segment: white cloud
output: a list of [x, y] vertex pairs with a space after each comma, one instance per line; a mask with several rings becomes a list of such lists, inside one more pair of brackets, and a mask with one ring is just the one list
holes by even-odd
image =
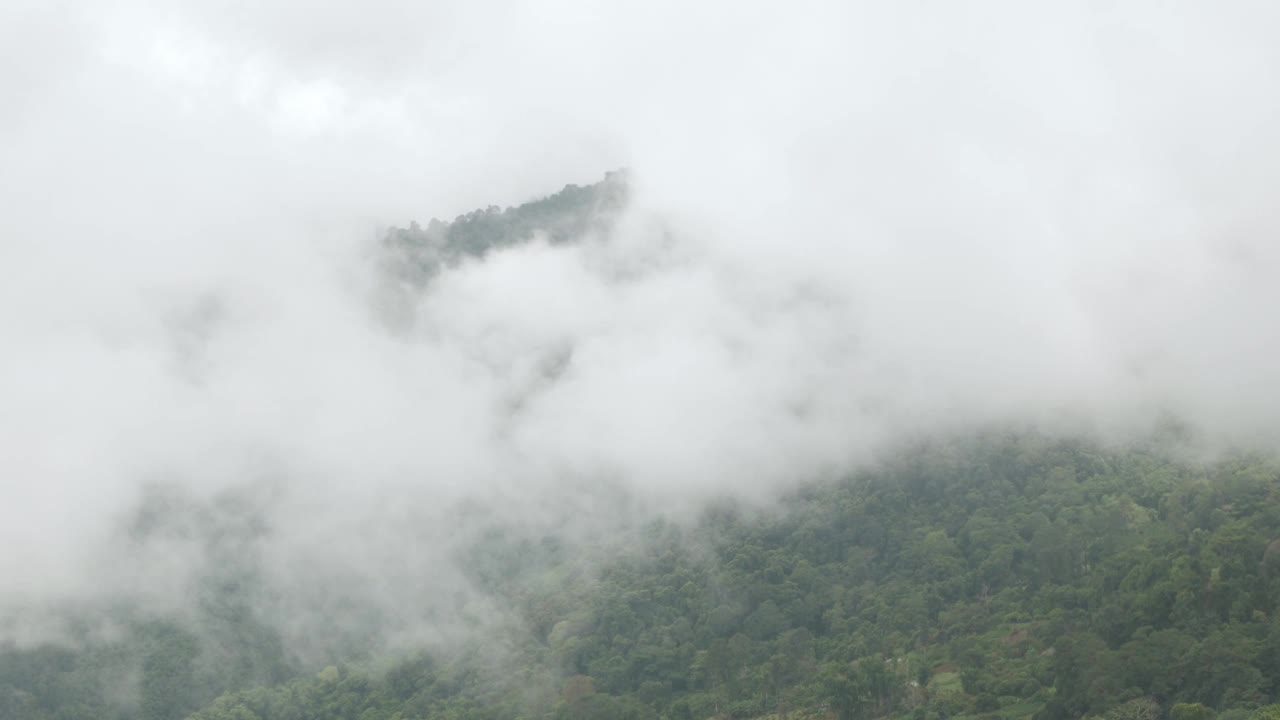
[[[1116, 433], [1146, 427], [1165, 410], [1183, 415], [1220, 440], [1274, 442], [1280, 414], [1267, 399], [1280, 383], [1275, 203], [1277, 99], [1266, 93], [1276, 69], [1276, 10], [1260, 4], [1082, 6], [802, 3], [559, 2], [531, 3], [8, 3], [0, 13], [0, 83], [13, 91], [0, 115], [0, 487], [6, 499], [0, 542], [26, 550], [0, 558], [0, 573], [36, 601], [114, 586], [84, 564], [148, 481], [171, 479], [205, 495], [265, 477], [284, 478], [273, 558], [314, 558], [317, 532], [347, 536], [333, 578], [395, 546], [398, 537], [370, 532], [389, 519], [388, 496], [445, 525], [457, 499], [474, 498], [513, 518], [543, 512], [595, 482], [619, 483], [654, 502], [679, 505], [725, 491], [760, 497], [801, 479], [845, 469], [897, 434], [990, 421], [1079, 422]], [[628, 164], [636, 174], [636, 206], [611, 243], [562, 248], [535, 242], [447, 272], [422, 298], [411, 333], [390, 334], [363, 305], [369, 277], [361, 255], [377, 226], [520, 201]], [[174, 566], [155, 562], [155, 583], [164, 587]]]

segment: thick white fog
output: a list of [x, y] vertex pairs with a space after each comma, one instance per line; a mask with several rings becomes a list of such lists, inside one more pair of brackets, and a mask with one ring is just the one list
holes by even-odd
[[[1280, 439], [1280, 250], [1274, 189], [1280, 187], [1278, 7], [1270, 3], [1072, 3], [624, 2], [55, 2], [11, 0], [0, 7], [0, 537], [0, 605], [31, 608], [118, 594], [178, 607], [207, 558], [177, 529], [166, 540], [132, 546], [121, 529], [150, 486], [181, 487], [195, 502], [247, 487], [271, 530], [260, 552], [281, 597], [353, 593], [393, 614], [412, 598], [465, 585], [448, 559], [460, 536], [459, 504], [514, 523], [607, 518], [601, 487], [636, 496], [644, 506], [678, 511], [723, 494], [762, 500], [796, 483], [856, 468], [898, 437], [999, 423], [1130, 438], [1176, 416], [1209, 445], [1267, 445]], [[612, 237], [559, 246], [536, 241], [443, 272], [416, 300], [409, 326], [393, 330], [377, 316], [376, 238], [384, 227], [528, 200], [629, 167], [634, 201]]]

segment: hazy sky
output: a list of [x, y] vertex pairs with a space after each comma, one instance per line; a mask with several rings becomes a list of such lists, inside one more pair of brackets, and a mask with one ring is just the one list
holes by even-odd
[[[294, 569], [322, 556], [336, 579], [396, 577], [416, 561], [396, 554], [408, 531], [434, 548], [424, 524], [467, 498], [516, 519], [584, 501], [603, 483], [673, 507], [725, 492], [761, 498], [787, 484], [849, 468], [901, 433], [1003, 421], [1128, 434], [1172, 412], [1219, 442], [1270, 443], [1280, 439], [1280, 283], [1276, 209], [1280, 6], [1266, 2], [431, 2], [90, 1], [6, 0], [0, 7], [0, 537], [5, 601], [42, 603], [94, 590], [170, 592], [193, 570], [181, 547], [121, 549], [108, 540], [147, 484], [175, 484], [202, 498], [231, 487], [270, 486], [271, 562]], [[554, 248], [535, 242], [447, 272], [423, 295], [408, 333], [390, 333], [369, 306], [377, 276], [367, 258], [379, 228], [521, 201], [631, 167], [637, 199], [612, 242]]]

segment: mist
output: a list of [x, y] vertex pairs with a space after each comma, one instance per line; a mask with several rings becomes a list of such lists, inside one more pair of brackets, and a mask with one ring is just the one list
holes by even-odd
[[[1280, 438], [1280, 323], [1275, 201], [1278, 174], [1276, 9], [1265, 3], [1084, 3], [1055, 9], [1005, 1], [974, 4], [727, 3], [263, 3], [8, 2], [0, 15], [0, 460], [0, 574], [9, 635], [41, 634], [26, 611], [121, 596], [179, 613], [220, 553], [254, 556], [271, 588], [262, 605], [305, 626], [310, 613], [340, 626], [347, 600], [392, 619], [396, 643], [434, 642], [467, 629], [462, 619], [501, 616], [470, 589], [455, 552], [492, 523], [588, 538], [646, 515], [687, 515], [717, 497], [764, 503], [803, 482], [847, 474], [904, 438], [1000, 424], [1128, 441], [1175, 417], [1206, 447], [1269, 447]], [[556, 244], [541, 238], [452, 265], [410, 295], [398, 325], [380, 309], [379, 239], [386, 228], [534, 199], [627, 167], [631, 201], [610, 232]], [[211, 526], [244, 512], [263, 527], [251, 544], [211, 550], [198, 526], [129, 533], [148, 501], [202, 507]]]

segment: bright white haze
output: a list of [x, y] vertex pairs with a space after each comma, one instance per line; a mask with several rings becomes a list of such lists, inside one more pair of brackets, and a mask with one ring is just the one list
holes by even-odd
[[[194, 571], [182, 547], [119, 549], [118, 525], [148, 484], [175, 484], [201, 498], [235, 487], [269, 487], [273, 539], [265, 562], [306, 569], [308, 581], [370, 587], [446, 556], [450, 509], [464, 502], [529, 522], [579, 501], [588, 517], [593, 487], [621, 488], [657, 508], [687, 508], [724, 493], [754, 499], [855, 467], [896, 437], [998, 423], [1127, 438], [1174, 416], [1214, 443], [1253, 445], [1280, 441], [1280, 204], [1280, 43], [1280, 5], [1268, 2], [520, 2], [7, 0], [0, 8], [0, 571], [0, 604], [52, 604], [106, 591], [168, 597]], [[554, 246], [535, 241], [444, 272], [420, 296], [407, 330], [378, 319], [375, 252], [380, 230], [487, 206], [516, 204], [629, 167], [635, 199], [612, 239]], [[393, 606], [420, 586], [400, 581], [377, 600]], [[405, 557], [409, 533], [427, 550]]]

